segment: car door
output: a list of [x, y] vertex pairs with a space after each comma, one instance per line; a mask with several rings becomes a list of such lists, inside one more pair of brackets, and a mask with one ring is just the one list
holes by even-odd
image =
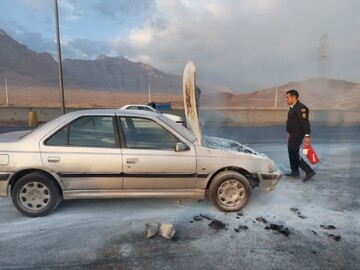
[[49, 137], [44, 139], [40, 144], [41, 156], [43, 165], [60, 176], [67, 190], [111, 190], [122, 189], [122, 159], [115, 117], [109, 116], [84, 116], [77, 119], [65, 126]]
[[122, 150], [123, 158], [124, 178], [123, 183], [123, 189], [191, 189], [195, 188], [196, 178], [196, 160], [194, 147], [190, 145], [186, 151], [175, 152], [175, 144], [181, 140], [169, 130], [159, 123], [150, 119], [138, 117], [119, 117], [120, 126], [121, 126], [125, 145]]

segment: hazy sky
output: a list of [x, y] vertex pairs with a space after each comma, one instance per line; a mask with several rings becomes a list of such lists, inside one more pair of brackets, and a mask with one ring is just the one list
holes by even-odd
[[[360, 81], [360, 0], [157, 0], [58, 0], [63, 58], [95, 59], [100, 53], [112, 56], [124, 56], [133, 61], [140, 61], [151, 65], [163, 71], [182, 75], [184, 66], [188, 60], [193, 60], [197, 66], [199, 79], [222, 84], [238, 92], [247, 92], [263, 87], [282, 85], [290, 81], [296, 81], [322, 76], [319, 60], [320, 37], [326, 33], [328, 37], [324, 45], [326, 76], [358, 82]], [[54, 0], [0, 0], [0, 27], [18, 41], [38, 52], [48, 51], [56, 58], [54, 4]]]

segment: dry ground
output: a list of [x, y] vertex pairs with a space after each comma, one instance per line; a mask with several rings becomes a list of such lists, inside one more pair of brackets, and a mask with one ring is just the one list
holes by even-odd
[[[133, 93], [123, 93], [107, 91], [96, 91], [80, 89], [64, 89], [65, 102], [67, 107], [82, 108], [112, 107], [117, 108], [129, 103], [144, 104], [148, 103], [148, 94], [146, 93], [141, 94]], [[39, 87], [8, 87], [9, 99], [9, 106], [41, 107], [58, 107], [60, 103], [60, 92], [58, 87], [50, 87], [43, 86]], [[157, 102], [171, 102], [173, 107], [176, 108], [182, 105], [182, 92], [178, 95], [152, 94], [151, 99]], [[5, 90], [2, 86], [0, 89], [0, 106], [6, 106], [6, 95]]]
[[[300, 92], [300, 100], [306, 104], [310, 109], [332, 109], [341, 110], [358, 109], [360, 105], [360, 85], [358, 84], [349, 89], [341, 90], [344, 87], [324, 89], [323, 88], [299, 85], [295, 83], [291, 83], [278, 89], [277, 102], [276, 104], [277, 108], [288, 108], [285, 99], [286, 91], [292, 88], [297, 88]], [[109, 91], [82, 89], [74, 89], [65, 87], [64, 91], [66, 107], [81, 108], [120, 107], [126, 104], [147, 104], [149, 100], [147, 91], [140, 93]], [[203, 88], [200, 102], [202, 108], [237, 109], [274, 108], [275, 104], [275, 96], [276, 87], [244, 94], [237, 94], [229, 92], [221, 92], [209, 94]], [[0, 106], [50, 107], [58, 107], [60, 103], [60, 92], [58, 87], [54, 86], [8, 86], [9, 100], [9, 105], [7, 105], [5, 87], [0, 85]], [[167, 102], [171, 102], [172, 108], [177, 109], [183, 108], [183, 100], [182, 89], [179, 88], [178, 95], [159, 93], [152, 93], [151, 100], [158, 103]]]

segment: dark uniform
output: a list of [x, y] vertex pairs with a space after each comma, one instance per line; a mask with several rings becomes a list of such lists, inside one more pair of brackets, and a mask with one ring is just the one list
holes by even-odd
[[298, 100], [293, 107], [289, 110], [288, 114], [288, 118], [286, 124], [286, 129], [289, 135], [288, 142], [288, 150], [291, 170], [294, 175], [299, 175], [299, 166], [307, 175], [312, 172], [313, 172], [312, 168], [300, 157], [299, 152], [300, 147], [304, 138], [305, 134], [310, 134], [311, 132], [309, 118], [309, 109], [303, 104]]

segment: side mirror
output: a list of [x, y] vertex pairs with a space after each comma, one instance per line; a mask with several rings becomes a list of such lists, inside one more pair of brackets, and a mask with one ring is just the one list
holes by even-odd
[[188, 150], [188, 146], [182, 142], [178, 142], [177, 144], [176, 142], [175, 151], [176, 152], [182, 152]]

